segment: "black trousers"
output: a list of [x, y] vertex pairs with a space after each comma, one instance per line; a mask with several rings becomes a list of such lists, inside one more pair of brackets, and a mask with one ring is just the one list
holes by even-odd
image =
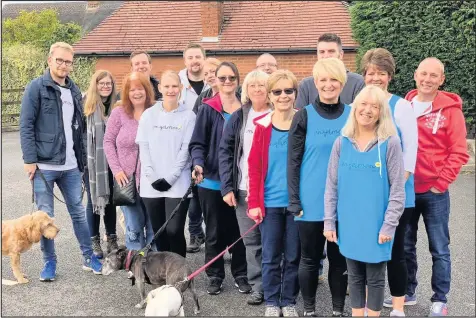
[[391, 260], [387, 262], [388, 281], [390, 290], [392, 296], [397, 297], [405, 296], [407, 289], [407, 277], [408, 277], [404, 246], [406, 226], [415, 210], [415, 208], [405, 208], [395, 232], [394, 241], [392, 249], [392, 256]]
[[[318, 283], [319, 267], [323, 252], [326, 239], [323, 234], [324, 222], [317, 222], [297, 221], [301, 246], [301, 258], [298, 272], [299, 282], [304, 303], [304, 310], [308, 312], [315, 311], [315, 300]], [[327, 256], [329, 260], [329, 265], [328, 280], [332, 298], [333, 310], [343, 312], [344, 309], [348, 278], [346, 274], [347, 266], [345, 257], [341, 255], [338, 245], [335, 243], [327, 242]]]
[[[205, 262], [208, 262], [222, 252], [226, 247], [230, 245], [240, 237], [240, 233], [235, 210], [224, 202], [221, 194], [219, 190], [214, 190], [198, 187], [200, 205], [204, 215], [206, 229], [205, 242]], [[247, 276], [246, 252], [243, 240], [240, 240], [233, 248], [229, 250], [232, 256], [231, 267], [231, 273], [235, 279]], [[222, 280], [225, 278], [224, 261], [222, 256], [205, 270], [209, 278], [217, 278]]]
[[[186, 199], [180, 206], [174, 217], [170, 220], [162, 234], [157, 239], [156, 241], [157, 251], [170, 251], [185, 257], [186, 255], [186, 242], [184, 232], [187, 211], [190, 203], [190, 199]], [[170, 216], [175, 208], [180, 202], [181, 198], [142, 198], [144, 204], [152, 225], [153, 230], [155, 234]]]

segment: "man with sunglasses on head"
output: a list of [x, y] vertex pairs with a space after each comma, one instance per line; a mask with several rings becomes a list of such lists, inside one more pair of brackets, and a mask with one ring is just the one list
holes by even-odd
[[[53, 190], [55, 182], [61, 191], [68, 211], [72, 219], [74, 232], [79, 243], [83, 258], [83, 269], [97, 274], [101, 274], [102, 265], [93, 253], [92, 245], [84, 207], [82, 203], [82, 175], [86, 160], [83, 145], [83, 115], [82, 96], [80, 90], [68, 76], [73, 66], [73, 49], [68, 43], [58, 42], [51, 46], [48, 58], [48, 68], [43, 75], [35, 79], [27, 85], [22, 100], [20, 116], [20, 138], [25, 170], [30, 180], [33, 180], [34, 196], [38, 209], [46, 212], [50, 217], [54, 217], [54, 197]], [[41, 237], [41, 249], [43, 253], [44, 267], [40, 274], [40, 281], [53, 281], [56, 277], [57, 258], [55, 253], [54, 240]]]
[[[206, 55], [202, 45], [191, 43], [185, 48], [183, 55], [184, 61], [186, 68], [180, 71], [179, 74], [180, 79], [183, 86], [180, 98], [180, 102], [185, 104], [185, 107], [190, 110], [193, 110], [196, 101], [199, 95], [204, 91], [208, 90], [209, 86], [204, 80], [204, 68]], [[199, 252], [200, 246], [204, 244], [205, 240], [205, 235], [202, 226], [203, 220], [202, 211], [198, 199], [198, 194], [195, 186], [193, 189], [193, 196], [190, 203], [189, 210], [189, 227], [190, 241], [187, 247], [187, 253], [194, 253]]]

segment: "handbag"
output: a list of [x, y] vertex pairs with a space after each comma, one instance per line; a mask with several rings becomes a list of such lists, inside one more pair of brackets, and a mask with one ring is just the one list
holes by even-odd
[[138, 152], [134, 171], [132, 175], [129, 179], [129, 183], [122, 187], [114, 177], [113, 190], [113, 196], [112, 201], [115, 206], [131, 206], [136, 204], [137, 197], [138, 193], [137, 194], [136, 179], [136, 173], [139, 157], [139, 152]]

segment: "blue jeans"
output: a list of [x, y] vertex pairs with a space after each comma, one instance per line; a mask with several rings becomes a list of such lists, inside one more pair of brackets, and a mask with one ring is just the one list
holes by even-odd
[[[147, 214], [141, 198], [137, 195], [136, 205], [130, 206], [121, 206], [121, 209], [124, 215], [125, 220], [126, 230], [125, 240], [127, 249], [132, 250], [140, 250], [153, 240], [154, 233], [152, 227], [151, 221]], [[156, 250], [154, 246], [152, 249]]]
[[[262, 283], [266, 305], [272, 305], [282, 307], [295, 304], [299, 292], [298, 271], [300, 256], [300, 243], [297, 225], [294, 220], [294, 216], [284, 208], [266, 208], [266, 214], [264, 219], [260, 226], [262, 246]], [[283, 267], [281, 269], [281, 263], [284, 251]]]
[[447, 302], [446, 296], [450, 290], [451, 274], [451, 263], [449, 246], [450, 242], [449, 227], [450, 201], [449, 192], [447, 191], [441, 194], [436, 194], [430, 191], [420, 194], [416, 194], [415, 209], [406, 228], [405, 237], [405, 256], [407, 264], [408, 274], [408, 280], [407, 295], [414, 296], [417, 285], [417, 271], [418, 267], [417, 262], [416, 248], [418, 225], [420, 215], [422, 215], [424, 221], [429, 243], [429, 248], [433, 262], [431, 283], [434, 294], [431, 298], [431, 302]]
[[[63, 171], [41, 170], [51, 190], [56, 182], [62, 194], [72, 221], [75, 235], [79, 243], [82, 254], [85, 259], [89, 259], [93, 253], [89, 231], [85, 213], [85, 209], [82, 203], [82, 174], [77, 168], [69, 170]], [[34, 175], [34, 189], [35, 201], [38, 209], [46, 212], [50, 217], [54, 217], [54, 200], [53, 193], [46, 187], [45, 183], [38, 172]], [[55, 252], [54, 240], [47, 239], [43, 236], [41, 239], [41, 249], [43, 253], [44, 262], [57, 260]]]
[[199, 200], [198, 195], [197, 187], [196, 186], [192, 188], [193, 197], [191, 199], [188, 212], [189, 220], [188, 228], [190, 237], [204, 237], [205, 235], [202, 226], [203, 221], [204, 221], [202, 212]]

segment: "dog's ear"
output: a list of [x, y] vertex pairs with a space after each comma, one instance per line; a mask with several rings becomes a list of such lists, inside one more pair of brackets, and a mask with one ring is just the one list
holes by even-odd
[[29, 218], [25, 225], [24, 224], [28, 240], [33, 243], [36, 243], [40, 241], [42, 235], [41, 230], [42, 222], [37, 217], [33, 216]]

